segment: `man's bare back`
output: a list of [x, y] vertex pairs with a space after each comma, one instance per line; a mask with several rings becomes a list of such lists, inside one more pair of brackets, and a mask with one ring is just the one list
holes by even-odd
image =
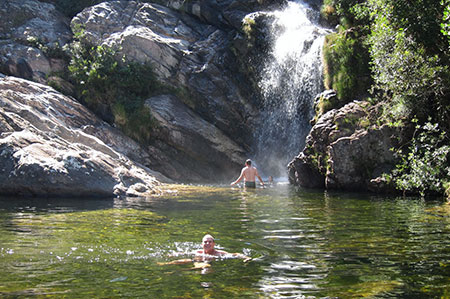
[[241, 173], [238, 179], [231, 183], [231, 185], [235, 185], [243, 179], [246, 186], [256, 187], [255, 182], [256, 184], [256, 177], [257, 177], [263, 186], [265, 186], [264, 185], [263, 181], [258, 172], [256, 168], [251, 165], [251, 160], [247, 160], [245, 164], [246, 165], [241, 171]]
[[256, 178], [256, 177], [258, 174], [257, 170], [255, 167], [251, 166], [247, 166], [242, 169], [242, 174], [244, 178], [244, 182], [247, 181], [251, 182], [255, 182]]

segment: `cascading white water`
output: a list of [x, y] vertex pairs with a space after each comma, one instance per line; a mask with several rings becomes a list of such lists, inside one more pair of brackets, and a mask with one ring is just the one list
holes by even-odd
[[313, 115], [313, 98], [322, 91], [322, 66], [321, 55], [324, 38], [328, 31], [318, 25], [319, 13], [301, 1], [291, 1], [284, 9], [273, 12], [274, 21], [269, 29], [273, 42], [271, 51], [264, 62], [264, 69], [259, 85], [262, 92], [264, 101], [259, 124], [255, 131], [256, 149], [255, 158], [263, 171], [264, 175], [284, 176], [286, 172], [286, 164], [303, 149], [306, 136], [311, 127], [309, 122]]

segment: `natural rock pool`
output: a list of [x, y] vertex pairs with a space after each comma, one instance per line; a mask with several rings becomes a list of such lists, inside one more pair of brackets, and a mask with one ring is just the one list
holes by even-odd
[[[210, 187], [176, 186], [177, 191], [163, 197], [148, 199], [115, 200], [77, 199], [44, 199], [24, 200], [13, 198], [0, 198], [0, 297], [110, 298], [119, 297], [142, 298], [321, 298], [354, 298], [361, 297], [384, 298], [442, 298], [450, 296], [450, 206], [440, 201], [428, 201], [412, 198], [391, 198], [369, 195], [297, 190], [288, 185], [278, 185], [271, 188], [248, 190], [218, 186]], [[206, 232], [216, 237], [216, 247], [231, 252], [240, 252], [252, 257], [252, 261], [244, 263], [241, 259], [212, 260], [210, 268], [192, 270], [192, 264], [160, 266], [156, 263], [189, 257], [189, 252], [200, 248], [201, 238]]]

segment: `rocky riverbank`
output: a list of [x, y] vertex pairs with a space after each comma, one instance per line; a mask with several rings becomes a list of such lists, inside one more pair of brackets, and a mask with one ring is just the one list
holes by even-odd
[[2, 194], [25, 196], [75, 196], [102, 197], [125, 196], [146, 196], [158, 194], [161, 182], [172, 182], [168, 178], [130, 159], [129, 156], [145, 155], [145, 150], [138, 144], [100, 119], [78, 102], [57, 92], [52, 88], [41, 84], [13, 77], [2, 77], [0, 82], [0, 190]]
[[[245, 3], [234, 1], [217, 5], [214, 1], [187, 5], [183, 2], [171, 1], [167, 7], [158, 4], [129, 1], [111, 1], [88, 7], [71, 19], [59, 12], [53, 4], [34, 0], [9, 0], [0, 5], [0, 73], [8, 75], [1, 79], [2, 147], [2, 180], [0, 192], [27, 195], [69, 195], [88, 194], [101, 196], [153, 192], [159, 181], [174, 180], [178, 182], [214, 182], [231, 180], [240, 169], [250, 146], [251, 126], [257, 112], [256, 104], [245, 81], [233, 72], [237, 67], [231, 50], [233, 41], [239, 34], [242, 18], [248, 13], [261, 6], [255, 0]], [[155, 95], [144, 101], [158, 124], [152, 144], [139, 144], [127, 137], [82, 106], [78, 100], [66, 96], [45, 85], [55, 86], [65, 94], [74, 95], [74, 86], [61, 75], [68, 70], [67, 48], [81, 29], [84, 41], [94, 46], [111, 47], [128, 62], [151, 63], [159, 82], [168, 86], [169, 93]], [[124, 182], [120, 177], [131, 178]]]

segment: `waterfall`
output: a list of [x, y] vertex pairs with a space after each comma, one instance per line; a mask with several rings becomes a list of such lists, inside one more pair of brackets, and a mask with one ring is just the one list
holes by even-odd
[[314, 115], [313, 106], [314, 97], [323, 90], [322, 65], [321, 55], [324, 38], [328, 31], [318, 25], [319, 12], [310, 8], [307, 4], [300, 1], [288, 2], [287, 6], [282, 10], [271, 12], [273, 21], [269, 29], [272, 41], [271, 49], [263, 63], [263, 70], [259, 84], [263, 98], [260, 120], [255, 129], [255, 158], [265, 176], [272, 175], [278, 177], [286, 175], [286, 164], [303, 149], [306, 137], [311, 127], [309, 122]]

